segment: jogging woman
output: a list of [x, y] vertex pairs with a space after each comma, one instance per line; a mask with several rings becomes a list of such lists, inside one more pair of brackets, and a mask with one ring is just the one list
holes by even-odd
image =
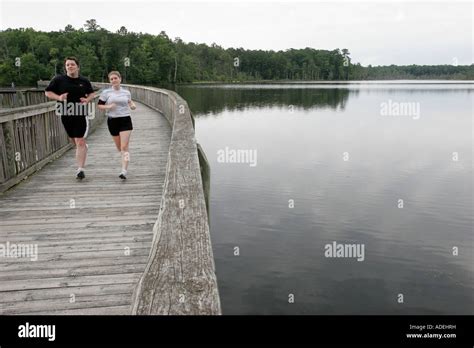
[[133, 129], [130, 110], [135, 110], [136, 106], [131, 99], [131, 95], [129, 91], [121, 87], [121, 74], [117, 71], [111, 71], [108, 76], [111, 86], [110, 88], [103, 90], [99, 97], [98, 108], [102, 110], [106, 110], [107, 120], [109, 131], [114, 141], [117, 150], [121, 152], [122, 156], [122, 169], [119, 176], [122, 180], [126, 180], [128, 165], [130, 160], [129, 149], [129, 142], [131, 133]]
[[95, 96], [93, 89], [89, 80], [79, 75], [80, 64], [77, 58], [73, 57], [67, 57], [64, 62], [67, 75], [59, 75], [55, 77], [45, 89], [45, 95], [50, 99], [57, 101], [56, 110], [61, 117], [62, 123], [72, 143], [76, 144], [76, 160], [78, 167], [76, 174], [76, 179], [81, 179], [85, 178], [84, 170], [87, 154], [87, 146], [85, 138], [88, 136], [89, 125], [87, 105]]

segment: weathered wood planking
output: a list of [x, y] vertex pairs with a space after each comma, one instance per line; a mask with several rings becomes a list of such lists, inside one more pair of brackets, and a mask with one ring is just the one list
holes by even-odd
[[[154, 230], [154, 237], [149, 260], [144, 273], [134, 291], [133, 306], [133, 314], [210, 315], [221, 314], [221, 309], [212, 250], [206, 202], [193, 123], [193, 119], [186, 101], [174, 92], [153, 88], [128, 85], [134, 99], [163, 112], [172, 126], [172, 131], [165, 182], [160, 211]], [[203, 170], [208, 172], [208, 166]]]
[[[80, 183], [75, 180], [75, 159], [72, 151], [53, 162], [0, 196], [0, 243], [38, 244], [38, 260], [6, 258], [0, 258], [0, 314], [130, 314], [133, 290], [144, 272], [153, 241], [153, 227], [159, 212], [171, 134], [171, 127], [163, 116], [141, 104], [137, 104], [138, 108], [132, 115], [134, 130], [131, 136], [129, 177], [125, 183], [117, 177], [121, 167], [120, 154], [115, 148], [104, 121], [88, 139], [89, 150], [86, 168], [86, 179]], [[44, 147], [45, 153], [61, 147], [58, 137], [63, 131], [59, 123], [43, 114], [44, 133], [52, 141]], [[71, 302], [72, 294], [76, 300]]]

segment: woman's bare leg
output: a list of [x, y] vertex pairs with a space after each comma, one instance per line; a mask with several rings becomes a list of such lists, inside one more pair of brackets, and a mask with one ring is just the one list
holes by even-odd
[[121, 143], [120, 136], [112, 136], [114, 142], [116, 147], [119, 152], [121, 151]]
[[122, 170], [126, 170], [128, 169], [128, 165], [130, 161], [129, 148], [129, 144], [130, 136], [132, 131], [123, 131], [121, 132], [120, 133], [120, 148], [122, 155]]

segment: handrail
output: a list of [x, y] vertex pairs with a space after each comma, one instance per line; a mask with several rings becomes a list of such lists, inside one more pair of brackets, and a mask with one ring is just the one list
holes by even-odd
[[0, 90], [0, 108], [12, 108], [33, 105], [48, 102], [48, 98], [45, 95], [43, 89], [33, 88], [4, 88]]

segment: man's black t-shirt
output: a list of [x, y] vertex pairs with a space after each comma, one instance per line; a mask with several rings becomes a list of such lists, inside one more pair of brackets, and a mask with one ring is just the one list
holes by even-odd
[[93, 89], [91, 84], [89, 80], [81, 76], [76, 78], [72, 78], [66, 75], [57, 75], [44, 90], [51, 91], [59, 95], [64, 93], [68, 93], [67, 98], [68, 102], [80, 102], [80, 98], [92, 93]]
[[67, 98], [67, 103], [80, 103], [80, 98], [85, 97], [89, 94], [93, 93], [93, 89], [91, 84], [89, 80], [81, 76], [76, 78], [72, 78], [66, 75], [58, 75], [53, 79], [45, 89], [45, 91], [51, 91], [58, 95], [60, 95], [64, 93], [68, 93]]

